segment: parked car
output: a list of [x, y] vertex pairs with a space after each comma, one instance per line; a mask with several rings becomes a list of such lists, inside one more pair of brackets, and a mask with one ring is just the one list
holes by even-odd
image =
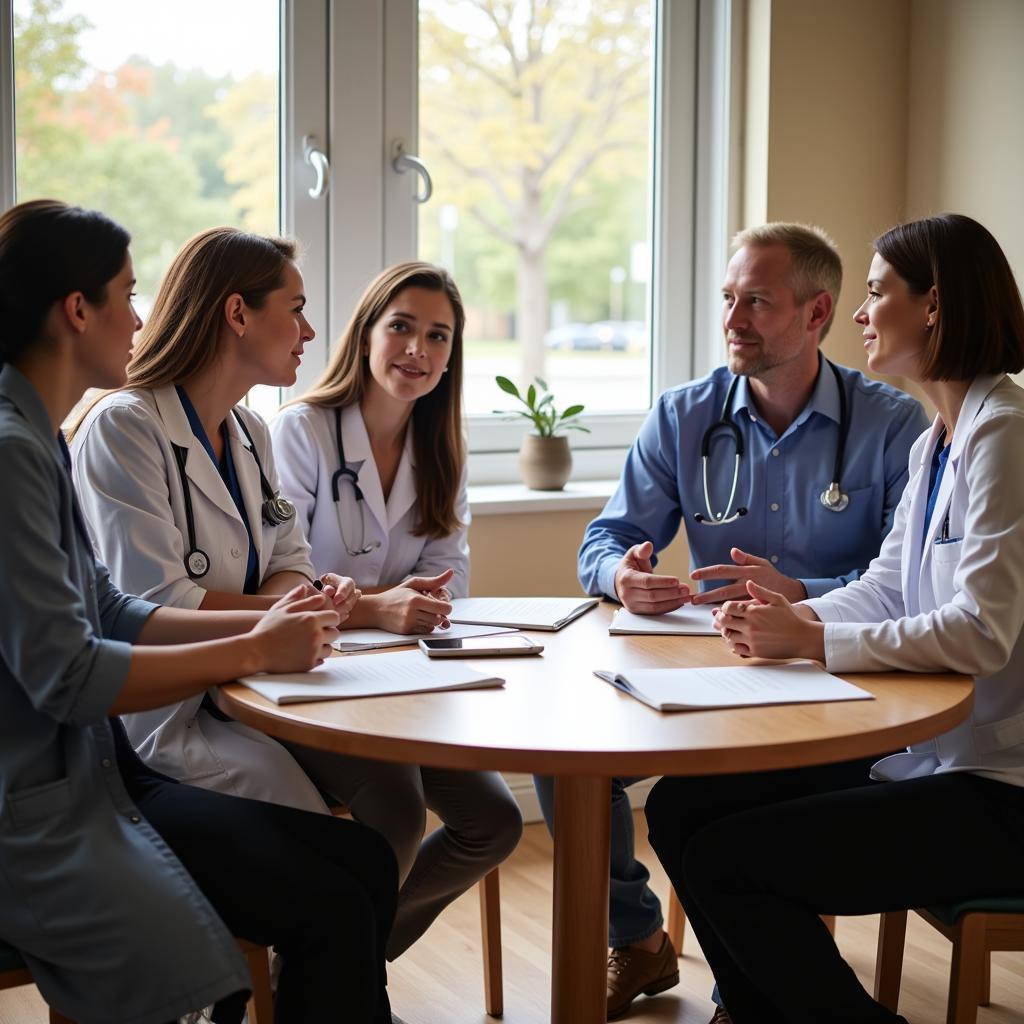
[[547, 331], [544, 337], [545, 346], [552, 349], [581, 351], [586, 350], [624, 351], [630, 348], [643, 348], [647, 339], [647, 329], [642, 321], [599, 321], [591, 324], [576, 322], [564, 324]]

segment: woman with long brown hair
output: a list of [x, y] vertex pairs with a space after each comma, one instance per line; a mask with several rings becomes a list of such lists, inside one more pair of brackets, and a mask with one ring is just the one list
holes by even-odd
[[[293, 242], [221, 227], [202, 232], [185, 243], [164, 275], [151, 314], [134, 347], [125, 385], [97, 400], [71, 430], [76, 487], [99, 556], [120, 588], [166, 605], [206, 609], [266, 609], [285, 591], [314, 578], [308, 547], [292, 507], [281, 496], [267, 427], [257, 414], [239, 403], [254, 385], [293, 385], [303, 350], [315, 334], [303, 315], [304, 288]], [[254, 729], [229, 720], [201, 693], [180, 703], [124, 717], [131, 741], [148, 765], [174, 778], [211, 789], [325, 813], [327, 808], [316, 785], [280, 744]], [[328, 589], [344, 619], [357, 597], [352, 581], [331, 577]]]
[[[386, 269], [367, 287], [320, 380], [307, 395], [288, 405], [270, 425], [285, 495], [294, 503], [311, 545], [314, 567], [353, 577], [363, 593], [346, 626], [371, 626], [402, 633], [425, 633], [446, 622], [450, 597], [468, 594], [468, 510], [461, 406], [464, 310], [455, 282], [445, 270], [425, 262], [406, 262]], [[452, 771], [338, 758], [293, 748], [297, 760], [348, 804], [357, 819], [383, 832], [397, 852], [403, 886], [388, 955], [394, 957], [412, 943], [445, 905], [504, 859], [514, 848], [521, 832], [521, 817], [509, 789], [497, 773]], [[423, 840], [426, 808], [437, 812], [443, 826]]]

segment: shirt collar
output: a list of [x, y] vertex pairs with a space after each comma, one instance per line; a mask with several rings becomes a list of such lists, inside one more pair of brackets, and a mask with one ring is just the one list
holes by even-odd
[[[358, 402], [342, 408], [342, 437], [346, 462], [362, 462], [373, 458], [367, 431]], [[412, 441], [413, 425], [411, 419], [407, 426], [404, 447], [405, 455], [415, 467], [415, 461]]]
[[[836, 378], [824, 357], [819, 353], [819, 365], [815, 384], [808, 402], [788, 429], [794, 430], [803, 424], [814, 412], [841, 424], [840, 398]], [[742, 411], [757, 416], [757, 408], [752, 396], [748, 377], [740, 376], [730, 411], [731, 415]]]

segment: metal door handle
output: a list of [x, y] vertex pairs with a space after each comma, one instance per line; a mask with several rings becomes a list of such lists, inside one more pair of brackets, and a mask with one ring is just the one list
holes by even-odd
[[433, 188], [431, 176], [424, 162], [416, 156], [406, 152], [404, 142], [397, 139], [392, 148], [393, 155], [392, 166], [397, 173], [403, 174], [410, 170], [418, 174], [422, 182], [422, 190], [417, 192], [414, 196], [414, 201], [419, 204], [427, 203], [431, 197]]
[[319, 147], [319, 139], [314, 135], [306, 135], [303, 140], [303, 154], [305, 163], [314, 170], [316, 177], [314, 185], [308, 189], [308, 195], [314, 199], [321, 198], [327, 194], [330, 184], [330, 169], [329, 158]]

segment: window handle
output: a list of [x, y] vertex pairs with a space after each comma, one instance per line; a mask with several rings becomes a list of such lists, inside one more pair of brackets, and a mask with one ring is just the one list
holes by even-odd
[[410, 170], [418, 174], [422, 182], [422, 190], [417, 192], [414, 196], [414, 201], [419, 204], [427, 203], [431, 197], [433, 188], [431, 176], [424, 162], [416, 156], [406, 152], [404, 142], [396, 139], [391, 150], [393, 154], [392, 167], [397, 173], [403, 174]]
[[316, 177], [314, 185], [308, 189], [308, 194], [313, 200], [325, 196], [330, 187], [330, 169], [329, 158], [319, 147], [319, 141], [316, 135], [306, 135], [303, 139], [303, 154], [305, 163], [314, 170]]

